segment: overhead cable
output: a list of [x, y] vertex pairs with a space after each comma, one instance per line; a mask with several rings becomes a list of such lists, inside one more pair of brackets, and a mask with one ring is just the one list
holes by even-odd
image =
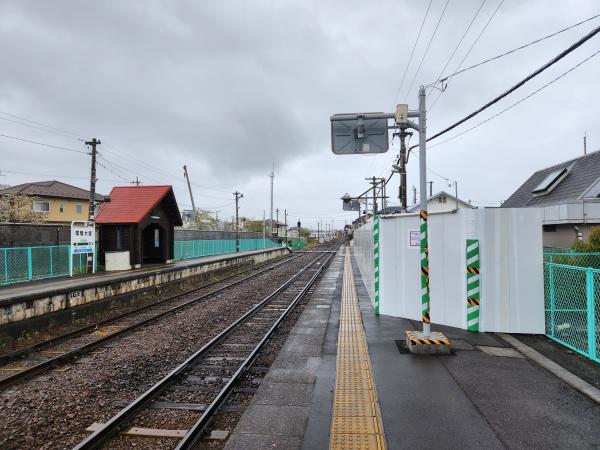
[[465, 38], [475, 21], [485, 4], [487, 0], [483, 0], [473, 16], [470, 22], [456, 46], [438, 75], [437, 80], [439, 80], [448, 66], [461, 45]]
[[[505, 0], [500, 0], [500, 1], [490, 17], [481, 30], [469, 49], [465, 54], [462, 59], [459, 63], [454, 70], [455, 71], [459, 70], [463, 65], [475, 46], [479, 41], [483, 35], [501, 7]], [[443, 93], [440, 91], [429, 107], [431, 111]]]
[[427, 139], [428, 142], [448, 132], [479, 114], [501, 100], [550, 67], [572, 52], [600, 32], [600, 27], [596, 27], [596, 28], [583, 37], [543, 65], [532, 73], [517, 83], [507, 90], [465, 117], [437, 133]]
[[521, 99], [488, 118], [465, 130], [445, 140], [430, 145], [429, 148], [441, 145], [458, 137], [490, 121], [516, 106], [544, 89], [565, 76], [592, 58], [600, 53], [600, 50], [599, 50], [569, 69], [542, 86]]
[[404, 84], [405, 79], [416, 49], [418, 43], [425, 23], [429, 13], [433, 0], [430, 0], [428, 5], [424, 16], [416, 39], [413, 45], [407, 64], [403, 73], [399, 87], [394, 98], [394, 106]]
[[435, 37], [440, 24], [443, 18], [448, 5], [451, 0], [447, 0], [445, 4], [441, 14], [437, 22], [434, 30], [422, 57], [418, 67], [410, 84], [406, 94], [404, 103], [406, 103], [406, 100], [419, 73], [422, 65], [428, 53], [430, 47]]
[[577, 23], [568, 27], [562, 29], [550, 34], [527, 43], [508, 51], [482, 61], [478, 63], [473, 65], [457, 71], [446, 76], [442, 78], [438, 77], [438, 81], [443, 82], [450, 78], [490, 62], [511, 54], [535, 44], [555, 36], [569, 30], [588, 22], [596, 18], [600, 17], [600, 13]]
[[36, 141], [26, 139], [0, 133], [0, 136], [3, 137], [20, 141], [34, 144], [50, 148], [66, 151], [80, 153], [84, 154], [88, 154], [88, 152], [81, 150], [74, 149], [60, 146], [53, 145]]

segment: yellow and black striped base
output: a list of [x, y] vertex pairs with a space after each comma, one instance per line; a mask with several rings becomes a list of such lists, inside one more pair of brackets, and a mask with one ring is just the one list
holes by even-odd
[[405, 331], [407, 348], [414, 354], [447, 354], [451, 353], [451, 343], [445, 335], [439, 332], [431, 332], [429, 337], [425, 337], [421, 331]]

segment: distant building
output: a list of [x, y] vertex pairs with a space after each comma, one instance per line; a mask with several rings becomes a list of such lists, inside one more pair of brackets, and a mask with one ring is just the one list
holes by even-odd
[[265, 221], [267, 232], [268, 233], [270, 232], [272, 236], [275, 236], [279, 238], [285, 238], [285, 231], [286, 227], [285, 223], [280, 222], [276, 220], [266, 219]]
[[542, 207], [543, 236], [544, 246], [570, 248], [576, 239], [587, 239], [592, 228], [600, 224], [600, 150], [592, 153], [551, 166], [537, 171], [532, 175], [503, 203], [501, 207]]
[[[444, 212], [448, 212], [462, 208], [475, 208], [470, 203], [455, 197], [455, 196], [444, 191], [441, 191], [428, 198], [427, 203], [427, 209], [429, 213]], [[409, 208], [408, 207], [408, 212], [418, 212], [421, 205], [417, 204]]]
[[[69, 223], [73, 221], [83, 221], [88, 220], [89, 208], [89, 191], [55, 180], [50, 181], [32, 182], [9, 187], [5, 189], [0, 190], [0, 195], [7, 194], [17, 194], [33, 197], [32, 207], [34, 212], [44, 213], [46, 223]], [[97, 203], [96, 212], [105, 200], [105, 196], [96, 193], [95, 198]]]

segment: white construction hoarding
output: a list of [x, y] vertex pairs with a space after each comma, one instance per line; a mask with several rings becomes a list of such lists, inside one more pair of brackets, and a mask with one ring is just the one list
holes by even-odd
[[[429, 240], [431, 311], [432, 323], [467, 329], [467, 291], [466, 274], [467, 268], [466, 239], [478, 239], [480, 250], [480, 294], [479, 331], [525, 333], [544, 333], [543, 263], [542, 224], [541, 210], [536, 208], [484, 208], [480, 209], [462, 209], [448, 213], [429, 214]], [[419, 224], [418, 214], [387, 215], [380, 218], [380, 313], [421, 321]], [[366, 285], [372, 295], [373, 259], [368, 257], [372, 249], [372, 221], [355, 231], [354, 254]]]

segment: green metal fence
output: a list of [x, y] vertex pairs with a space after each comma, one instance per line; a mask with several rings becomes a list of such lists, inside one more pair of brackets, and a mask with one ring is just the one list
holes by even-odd
[[291, 250], [296, 251], [294, 250], [299, 250], [303, 249], [305, 245], [305, 241], [304, 238], [296, 238], [291, 240]]
[[592, 267], [583, 267], [551, 262], [544, 262], [546, 335], [573, 350], [584, 355], [593, 360], [600, 363], [600, 270]]
[[[188, 240], [184, 241], [178, 240], [174, 242], [174, 259], [178, 260], [230, 253], [236, 252], [236, 243], [235, 239], [229, 239], [227, 240]], [[258, 239], [240, 239], [240, 251], [246, 251], [263, 249], [268, 248], [275, 248], [281, 245], [268, 239]]]
[[[3, 248], [0, 249], [0, 285], [5, 285], [43, 279], [65, 276], [69, 275], [69, 265], [70, 245], [27, 247]], [[87, 272], [87, 254], [73, 255], [73, 274], [81, 274]]]

